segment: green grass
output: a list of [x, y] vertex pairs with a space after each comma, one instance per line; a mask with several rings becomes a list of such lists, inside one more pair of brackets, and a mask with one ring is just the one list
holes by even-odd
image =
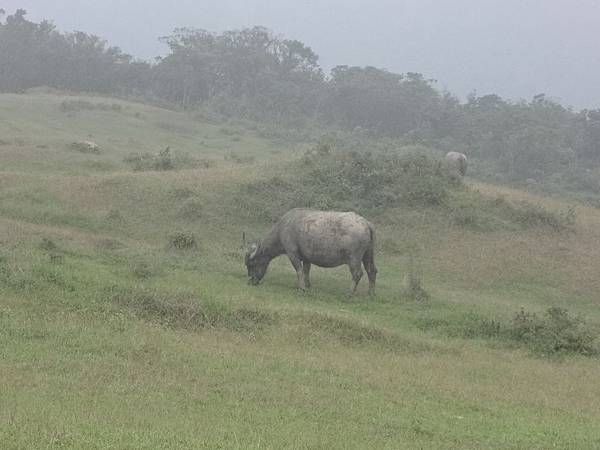
[[[356, 297], [349, 299], [350, 278], [347, 269], [313, 269], [311, 292], [299, 292], [288, 260], [276, 259], [260, 287], [247, 286], [240, 245], [242, 231], [258, 238], [270, 224], [248, 209], [261, 203], [240, 196], [241, 185], [282, 174], [283, 163], [303, 153], [301, 145], [282, 146], [261, 138], [253, 129], [237, 124], [208, 124], [181, 113], [112, 99], [75, 97], [90, 104], [118, 104], [122, 107], [60, 111], [66, 97], [47, 95], [0, 95], [0, 202], [0, 448], [441, 448], [600, 448], [600, 358], [569, 354], [560, 359], [547, 358], [511, 341], [468, 332], [469, 319], [508, 321], [522, 308], [542, 316], [550, 306], [561, 306], [593, 327], [599, 326], [600, 212], [579, 206], [573, 230], [556, 231], [553, 227], [464, 227], [432, 207], [400, 206], [377, 212], [379, 278], [376, 298], [367, 297], [365, 282]], [[133, 151], [157, 153], [168, 145], [175, 151], [216, 161], [214, 168], [135, 172], [123, 159]], [[485, 195], [538, 202], [553, 211], [566, 211], [566, 204], [492, 186], [475, 185]], [[418, 301], [407, 295], [405, 276], [411, 269], [420, 277], [430, 299]], [[93, 139], [102, 149], [100, 156], [72, 152], [67, 144], [78, 139]], [[195, 236], [196, 247], [181, 250], [169, 242], [176, 233]], [[496, 220], [486, 202], [474, 203], [481, 220]], [[523, 219], [546, 220], [537, 210]]]

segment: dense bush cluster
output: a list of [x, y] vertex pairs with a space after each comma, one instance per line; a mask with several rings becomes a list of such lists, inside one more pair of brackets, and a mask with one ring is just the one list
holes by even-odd
[[506, 331], [511, 339], [529, 344], [537, 351], [543, 354], [552, 354], [568, 352], [586, 355], [594, 355], [599, 353], [598, 340], [598, 333], [581, 319], [570, 315], [566, 309], [558, 307], [550, 307], [542, 317], [522, 310], [514, 316], [512, 321]]
[[302, 160], [291, 165], [287, 171], [288, 175], [284, 177], [277, 175], [249, 183], [243, 186], [239, 196], [242, 208], [252, 214], [257, 213], [262, 215], [261, 219], [274, 220], [290, 208], [297, 207], [309, 207], [321, 209], [372, 211], [398, 206], [441, 206], [449, 197], [451, 190], [460, 188], [461, 183], [443, 170], [438, 161], [421, 154], [380, 153], [376, 154], [363, 152], [324, 151], [318, 144], [315, 152], [309, 152]]
[[167, 237], [168, 245], [168, 249], [179, 250], [190, 250], [197, 249], [198, 247], [197, 239], [193, 233], [180, 231], [171, 234]]
[[455, 320], [449, 319], [434, 320], [426, 319], [419, 321], [419, 327], [423, 329], [434, 329], [454, 337], [494, 339], [529, 349], [535, 353], [544, 356], [559, 356], [563, 354], [580, 354], [586, 356], [594, 356], [600, 354], [600, 334], [598, 329], [588, 324], [581, 318], [572, 316], [566, 309], [558, 307], [550, 307], [541, 315], [521, 310], [509, 320], [497, 319], [490, 319], [471, 314], [460, 317]]

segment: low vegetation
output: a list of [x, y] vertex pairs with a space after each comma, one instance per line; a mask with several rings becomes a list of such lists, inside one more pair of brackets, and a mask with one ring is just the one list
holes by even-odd
[[168, 236], [168, 247], [172, 249], [179, 250], [188, 250], [197, 249], [198, 247], [197, 239], [193, 233], [185, 232], [176, 232]]
[[424, 319], [419, 322], [419, 327], [427, 330], [432, 329], [452, 337], [461, 337], [473, 339], [480, 338], [494, 340], [526, 348], [539, 355], [552, 357], [573, 354], [578, 354], [586, 356], [598, 356], [600, 352], [600, 328], [586, 324], [584, 319], [572, 316], [565, 308], [557, 307], [549, 307], [542, 316], [522, 309], [509, 320], [484, 318], [474, 314], [468, 314], [461, 318], [428, 320]]
[[100, 149], [98, 145], [92, 142], [88, 141], [78, 141], [70, 144], [70, 148], [74, 150], [78, 151], [82, 153], [97, 154], [101, 154]]
[[161, 171], [201, 168], [208, 168], [214, 165], [211, 161], [205, 158], [197, 158], [184, 154], [173, 154], [169, 146], [156, 154], [148, 153], [136, 153], [130, 154], [124, 158], [124, 161], [131, 166], [134, 171], [144, 171], [148, 170]]

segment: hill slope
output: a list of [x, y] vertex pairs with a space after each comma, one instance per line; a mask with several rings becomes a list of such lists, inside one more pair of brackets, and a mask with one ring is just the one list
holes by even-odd
[[[281, 171], [279, 162], [293, 159], [304, 146], [283, 146], [260, 137], [257, 131], [239, 124], [210, 124], [183, 114], [113, 99], [47, 95], [0, 95], [0, 105], [0, 363], [0, 440], [6, 448], [61, 446], [68, 448], [263, 448], [593, 448], [600, 445], [600, 389], [597, 382], [600, 358], [583, 356], [545, 357], [533, 346], [503, 334], [521, 307], [542, 317], [549, 307], [567, 308], [569, 317], [581, 315], [592, 329], [599, 324], [600, 212], [583, 206], [577, 208], [577, 222], [572, 232], [535, 228], [519, 230], [470, 231], [429, 208], [395, 208], [378, 214], [378, 296], [368, 299], [363, 285], [359, 296], [347, 300], [348, 269], [313, 270], [313, 291], [304, 294], [295, 290], [295, 277], [284, 258], [275, 261], [261, 287], [247, 287], [240, 249], [241, 231], [258, 236], [270, 226], [262, 221], [241, 222], [240, 208], [251, 206], [238, 186]], [[566, 207], [559, 201], [472, 182], [484, 195], [546, 204], [551, 211]], [[430, 299], [416, 300], [404, 286], [407, 272], [420, 279]], [[167, 145], [177, 170], [149, 170]], [[81, 153], [69, 145], [86, 138], [100, 144], [100, 154]]]

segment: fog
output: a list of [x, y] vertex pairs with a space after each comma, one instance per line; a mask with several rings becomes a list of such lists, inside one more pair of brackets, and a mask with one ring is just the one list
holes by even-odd
[[332, 0], [325, 2], [313, 1], [222, 0], [218, 2], [139, 0], [122, 1], [114, 0], [61, 0], [54, 2], [43, 0], [8, 0], [0, 4], [9, 13], [18, 8], [26, 9], [31, 20], [51, 19], [59, 29], [66, 31], [81, 30], [99, 35], [137, 57], [148, 59], [164, 53], [167, 49], [156, 39], [179, 27], [187, 26], [217, 31], [261, 24], [284, 36], [300, 40], [309, 45], [320, 55], [322, 66], [327, 69], [339, 64], [378, 66], [397, 72], [421, 72], [427, 77], [439, 80], [438, 87], [462, 96], [476, 90], [479, 95], [493, 92], [510, 99], [529, 98], [538, 93], [544, 93], [566, 105], [578, 108], [600, 108], [600, 55], [597, 44], [600, 40], [600, 3], [592, 0], [497, 0], [457, 0], [450, 2], [427, 0]]

